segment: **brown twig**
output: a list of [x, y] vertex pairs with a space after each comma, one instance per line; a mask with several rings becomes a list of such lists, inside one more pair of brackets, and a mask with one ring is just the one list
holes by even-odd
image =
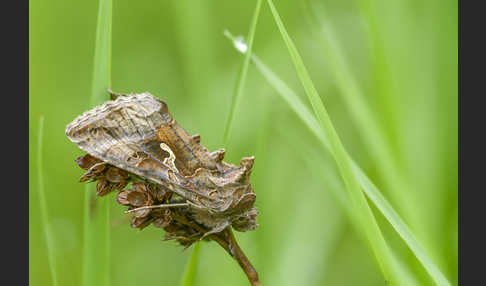
[[[212, 234], [207, 237], [215, 241], [227, 251], [238, 263], [247, 276], [252, 286], [261, 286], [258, 276], [258, 274], [253, 266], [246, 256], [243, 251], [239, 246], [235, 238], [230, 226], [221, 232], [216, 234]], [[202, 233], [206, 231], [198, 225], [187, 220], [183, 217], [173, 214], [174, 218], [180, 222], [196, 229]]]
[[220, 235], [216, 235], [217, 239], [212, 238], [223, 247], [238, 263], [247, 276], [252, 286], [262, 286], [259, 280], [258, 275], [255, 269], [242, 250], [239, 246], [236, 240], [232, 231], [231, 227], [227, 227]]

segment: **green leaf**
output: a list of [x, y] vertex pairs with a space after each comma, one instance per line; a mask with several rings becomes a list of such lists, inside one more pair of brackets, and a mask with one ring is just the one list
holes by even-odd
[[262, 0], [257, 0], [257, 2], [248, 35], [248, 46], [244, 45], [243, 47], [245, 55], [244, 60], [241, 66], [238, 74], [236, 83], [234, 89], [229, 113], [226, 121], [224, 135], [224, 146], [227, 147], [231, 138], [231, 133], [235, 116], [236, 110], [238, 106], [246, 79], [253, 43], [256, 27], [262, 4]]
[[[108, 198], [102, 199], [95, 198], [95, 184], [88, 184], [85, 189], [84, 208], [84, 230], [83, 253], [83, 262], [82, 285], [89, 286], [93, 286], [102, 285], [106, 286], [110, 285], [110, 222], [109, 218], [110, 206]], [[92, 91], [90, 105], [93, 106], [102, 103], [108, 99], [108, 90], [111, 84], [112, 11], [112, 0], [100, 0], [99, 5], [96, 35], [92, 85]]]
[[48, 215], [46, 199], [44, 186], [43, 165], [43, 159], [42, 155], [43, 147], [43, 134], [44, 118], [42, 115], [39, 120], [38, 135], [37, 165], [38, 175], [38, 181], [39, 199], [41, 214], [41, 219], [46, 240], [47, 246], [48, 260], [52, 281], [52, 285], [56, 286], [60, 284], [58, 284], [58, 277], [56, 269], [56, 262], [54, 253], [53, 249], [55, 245], [54, 240], [53, 234], [50, 226], [48, 223]]

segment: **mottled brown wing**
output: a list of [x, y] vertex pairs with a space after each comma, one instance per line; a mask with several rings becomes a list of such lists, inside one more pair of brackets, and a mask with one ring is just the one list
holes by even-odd
[[[210, 158], [211, 153], [186, 132], [173, 118], [168, 111], [166, 103], [147, 93], [120, 96], [115, 100], [109, 101], [84, 113], [68, 125], [66, 129], [66, 134], [71, 141], [88, 153], [108, 163], [136, 174], [152, 179], [161, 180], [168, 184], [180, 184], [184, 188], [190, 188], [189, 183], [184, 177], [193, 174], [198, 168], [213, 169], [217, 168], [215, 161]], [[175, 155], [175, 165], [179, 173], [169, 175], [169, 166], [163, 163], [165, 158], [169, 157], [169, 153], [160, 147], [160, 143], [165, 143]], [[184, 194], [187, 199], [188, 194]]]
[[211, 230], [208, 234], [220, 231], [232, 224], [236, 230], [244, 231], [256, 228], [257, 210], [253, 207], [256, 197], [250, 183], [250, 175], [254, 157], [241, 158], [239, 167], [223, 162], [224, 150], [218, 150], [211, 153], [199, 143], [199, 137], [189, 135], [171, 116], [165, 103], [147, 93], [120, 96], [84, 113], [67, 126], [66, 133], [69, 139], [89, 154], [107, 163], [165, 186], [186, 199], [194, 203], [189, 210], [196, 221]]

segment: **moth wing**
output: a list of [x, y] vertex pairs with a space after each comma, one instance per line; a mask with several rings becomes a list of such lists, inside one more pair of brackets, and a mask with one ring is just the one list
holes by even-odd
[[[215, 161], [211, 160], [209, 151], [201, 145], [180, 126], [172, 117], [168, 111], [166, 103], [146, 93], [118, 97], [84, 113], [68, 125], [66, 129], [66, 134], [71, 141], [88, 153], [108, 163], [138, 175], [153, 179], [161, 180], [167, 183], [175, 180], [182, 184], [190, 184], [183, 178], [193, 173], [199, 168], [216, 169]], [[173, 175], [171, 179], [167, 171], [172, 168], [163, 162], [170, 156], [168, 151], [161, 148], [161, 143], [167, 145], [175, 156], [175, 167], [180, 174]]]

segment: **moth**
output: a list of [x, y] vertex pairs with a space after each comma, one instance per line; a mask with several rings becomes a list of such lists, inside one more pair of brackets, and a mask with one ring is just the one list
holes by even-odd
[[[140, 218], [146, 218], [149, 211], [158, 212], [152, 222], [162, 224], [174, 236], [183, 237], [188, 244], [213, 234], [219, 233], [230, 226], [239, 232], [256, 229], [256, 217], [258, 213], [254, 206], [256, 196], [250, 182], [251, 169], [254, 163], [254, 157], [245, 157], [240, 160], [240, 167], [222, 161], [226, 151], [222, 149], [211, 152], [201, 144], [199, 135], [191, 135], [181, 127], [169, 112], [167, 104], [149, 93], [131, 94], [116, 94], [111, 92], [112, 100], [85, 112], [67, 125], [65, 132], [68, 138], [89, 155], [78, 158], [78, 164], [89, 172], [81, 179], [94, 178], [104, 172], [103, 182], [97, 186], [102, 189], [109, 183], [116, 182], [116, 189], [120, 190], [118, 201], [123, 204], [132, 206], [131, 212]], [[134, 190], [122, 191], [127, 184], [128, 177], [132, 178]]]

